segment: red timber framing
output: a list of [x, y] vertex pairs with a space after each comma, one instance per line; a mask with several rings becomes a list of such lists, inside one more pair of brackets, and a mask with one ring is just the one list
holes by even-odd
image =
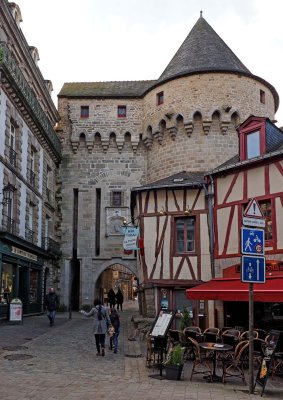
[[[145, 243], [145, 256], [139, 256], [144, 278], [144, 284], [152, 283], [164, 286], [169, 285], [193, 285], [201, 279], [201, 249], [200, 226], [200, 218], [201, 214], [207, 214], [207, 209], [196, 209], [196, 206], [202, 192], [202, 188], [194, 189], [195, 193], [193, 200], [190, 197], [190, 210], [189, 217], [195, 218], [195, 251], [191, 253], [181, 254], [176, 254], [174, 241], [175, 231], [175, 219], [189, 216], [185, 212], [188, 206], [188, 192], [190, 189], [182, 188], [182, 196], [176, 194], [181, 189], [167, 189], [159, 188], [165, 193], [164, 202], [164, 215], [160, 215], [160, 210], [159, 189], [148, 190], [145, 194], [138, 193], [138, 210], [140, 222], [140, 233], [142, 238], [144, 236], [145, 226], [149, 218], [155, 218], [156, 231], [151, 233], [151, 238], [154, 243], [154, 250], [151, 255], [151, 265], [146, 265], [149, 259], [146, 255], [147, 249]], [[170, 234], [169, 249], [169, 259], [165, 255], [165, 239], [169, 229]], [[180, 279], [181, 272], [187, 268], [189, 279]], [[192, 264], [191, 257], [197, 258], [196, 269]], [[171, 203], [174, 203], [174, 211], [169, 209], [169, 196]], [[164, 268], [169, 271], [169, 277], [164, 278]], [[176, 266], [176, 258], [180, 259]]]

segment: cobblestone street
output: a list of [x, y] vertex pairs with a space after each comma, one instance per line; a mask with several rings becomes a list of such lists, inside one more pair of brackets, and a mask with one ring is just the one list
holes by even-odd
[[[25, 318], [23, 325], [0, 325], [1, 351], [0, 356], [1, 397], [6, 400], [29, 400], [98, 399], [115, 398], [115, 400], [126, 399], [141, 399], [145, 400], [166, 398], [175, 400], [188, 399], [206, 400], [211, 399], [224, 400], [233, 399], [260, 398], [259, 389], [254, 396], [249, 396], [247, 388], [243, 385], [235, 386], [219, 383], [203, 383], [200, 377], [190, 382], [189, 377], [191, 365], [187, 363], [184, 369], [184, 375], [182, 381], [155, 380], [148, 376], [153, 372], [145, 366], [145, 342], [139, 340], [134, 342], [128, 341], [128, 337], [133, 331], [131, 317], [137, 314], [137, 302], [125, 303], [125, 311], [121, 312], [122, 330], [120, 337], [120, 348], [118, 354], [114, 354], [107, 349], [105, 357], [96, 357], [95, 352], [94, 339], [92, 333], [92, 318], [88, 319], [77, 313], [72, 313], [72, 319], [68, 318], [68, 314], [57, 314], [56, 324], [53, 328], [48, 326], [48, 321], [45, 315]], [[282, 399], [283, 394], [282, 383], [282, 377], [275, 380], [269, 379], [264, 397], [270, 399]], [[22, 355], [27, 358], [16, 360]]]

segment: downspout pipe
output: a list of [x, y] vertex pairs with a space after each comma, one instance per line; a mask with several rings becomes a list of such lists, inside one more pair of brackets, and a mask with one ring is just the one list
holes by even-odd
[[208, 178], [208, 183], [204, 182], [203, 184], [203, 188], [205, 192], [205, 196], [207, 200], [208, 210], [208, 219], [209, 235], [210, 251], [211, 273], [212, 280], [214, 277], [215, 279], [215, 272], [214, 251], [214, 231], [213, 210], [214, 188], [214, 184], [213, 177], [210, 175], [206, 175]]

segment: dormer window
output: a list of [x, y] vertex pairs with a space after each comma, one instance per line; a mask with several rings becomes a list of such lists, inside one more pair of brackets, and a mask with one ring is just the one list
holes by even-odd
[[255, 131], [255, 132], [248, 133], [246, 136], [246, 149], [247, 159], [252, 159], [250, 158], [258, 157], [260, 154], [260, 133], [259, 131]]
[[266, 118], [260, 117], [250, 116], [239, 128], [240, 152], [239, 156], [241, 161], [253, 159], [262, 155], [266, 153], [267, 149], [266, 128]]

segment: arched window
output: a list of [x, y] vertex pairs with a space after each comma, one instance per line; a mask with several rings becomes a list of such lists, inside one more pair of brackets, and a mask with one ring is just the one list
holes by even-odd
[[231, 116], [231, 120], [235, 127], [237, 127], [240, 123], [240, 118], [238, 113], [236, 112], [234, 112]]

